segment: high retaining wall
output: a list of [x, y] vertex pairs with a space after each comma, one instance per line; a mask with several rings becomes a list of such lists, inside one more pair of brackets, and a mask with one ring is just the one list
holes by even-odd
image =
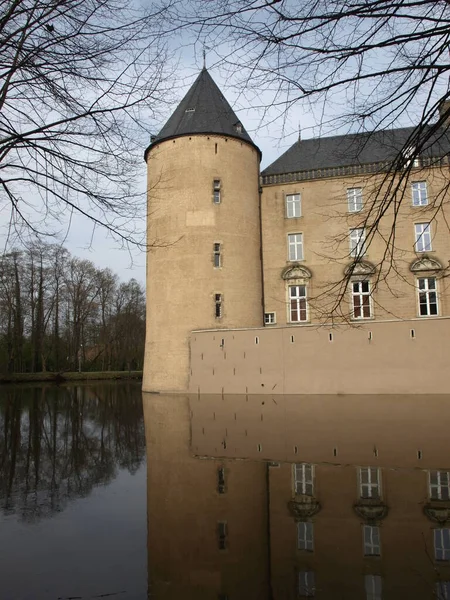
[[234, 394], [450, 394], [450, 318], [437, 318], [365, 323], [354, 327], [345, 326], [332, 328], [328, 327], [310, 326], [197, 331], [192, 332], [190, 344], [191, 366], [189, 389], [190, 393]]

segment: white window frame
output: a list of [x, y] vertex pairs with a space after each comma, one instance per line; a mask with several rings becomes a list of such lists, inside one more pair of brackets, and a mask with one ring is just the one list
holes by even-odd
[[301, 203], [301, 193], [295, 193], [291, 194], [285, 194], [285, 202], [286, 218], [298, 218], [302, 216]]
[[438, 581], [440, 582], [436, 582], [436, 590], [435, 594], [437, 600], [450, 600], [450, 581]]
[[381, 556], [380, 528], [377, 526], [367, 525], [363, 525], [363, 536], [364, 556]]
[[[437, 283], [437, 279], [434, 277], [419, 277], [417, 280], [417, 290], [418, 312], [418, 317], [434, 317], [439, 315], [439, 305]], [[422, 306], [426, 307], [426, 314], [422, 314], [421, 309]], [[436, 305], [436, 313], [432, 312], [432, 306]], [[434, 293], [435, 302], [431, 302], [431, 297]], [[430, 281], [434, 281], [434, 288], [430, 286]], [[423, 297], [426, 302], [420, 302]], [[424, 287], [419, 287], [424, 284]], [[421, 282], [425, 282], [422, 285]]]
[[450, 561], [450, 528], [437, 528], [433, 530], [434, 542], [435, 560], [440, 561]]
[[414, 243], [415, 252], [419, 253], [432, 251], [432, 246], [431, 223], [429, 222], [425, 222], [421, 223], [415, 223], [414, 227], [415, 237], [415, 245]]
[[[359, 320], [369, 319], [373, 318], [373, 312], [371, 290], [371, 282], [367, 280], [353, 280], [350, 282], [351, 286], [351, 299], [352, 319]], [[369, 315], [364, 315], [364, 309], [367, 308], [367, 304], [364, 304], [365, 299], [368, 299], [368, 303]], [[368, 284], [368, 292], [363, 291], [362, 286], [365, 282]], [[355, 309], [360, 308], [362, 314], [358, 317], [355, 313]], [[359, 307], [355, 307], [355, 300], [358, 300], [359, 303]], [[359, 288], [356, 292], [354, 289], [355, 285], [358, 285]]]
[[352, 213], [360, 212], [363, 208], [363, 191], [361, 187], [355, 187], [353, 188], [347, 188], [347, 195], [348, 211]]
[[367, 251], [366, 246], [366, 232], [365, 228], [351, 228], [349, 231], [349, 238], [350, 256], [352, 257], [359, 258], [365, 255]]
[[303, 495], [312, 497], [314, 496], [315, 478], [315, 465], [310, 463], [297, 463], [293, 465], [293, 479], [294, 495]]
[[[309, 321], [309, 314], [308, 291], [306, 284], [300, 284], [296, 285], [288, 285], [288, 323], [304, 323]], [[293, 312], [297, 312], [297, 319], [293, 320]], [[297, 290], [293, 296], [291, 290]], [[301, 318], [302, 314], [306, 317], [303, 319]]]
[[[428, 472], [429, 486], [429, 496], [431, 500], [450, 500], [450, 472], [446, 471], [435, 470], [431, 470]], [[436, 483], [432, 483], [432, 474], [436, 480]]]
[[312, 522], [308, 521], [302, 521], [297, 523], [297, 537], [298, 549], [310, 552], [314, 552], [314, 526]]
[[412, 205], [416, 207], [424, 206], [428, 205], [428, 194], [427, 183], [428, 182], [424, 181], [411, 182]]
[[382, 578], [380, 575], [376, 575], [366, 574], [365, 577], [365, 582], [366, 600], [382, 600]]
[[304, 260], [303, 243], [303, 234], [299, 232], [294, 233], [289, 233], [287, 237], [288, 249], [288, 262], [295, 262]]
[[300, 597], [315, 597], [315, 573], [312, 571], [299, 571], [298, 576], [298, 593]]
[[[379, 499], [382, 497], [381, 474], [379, 467], [359, 467], [358, 473], [359, 485], [359, 490], [360, 498], [365, 499], [369, 499], [374, 498]], [[367, 472], [367, 483], [363, 483], [363, 472]]]
[[213, 179], [213, 203], [216, 204], [220, 204], [221, 202], [221, 180], [219, 179]]
[[264, 315], [264, 324], [267, 325], [271, 325], [276, 324], [276, 312], [265, 312]]

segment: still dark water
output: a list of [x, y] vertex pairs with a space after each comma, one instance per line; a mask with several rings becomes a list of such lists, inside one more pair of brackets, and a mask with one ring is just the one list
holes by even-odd
[[450, 598], [450, 396], [342, 396], [261, 396], [164, 396], [141, 394], [139, 384], [106, 384], [57, 387], [0, 387], [0, 600], [105, 598], [129, 600], [152, 598], [159, 600], [293, 600], [298, 598], [383, 600]]

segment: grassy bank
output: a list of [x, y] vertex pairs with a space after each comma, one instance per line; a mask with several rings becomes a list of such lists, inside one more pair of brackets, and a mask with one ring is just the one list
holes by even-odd
[[142, 371], [107, 371], [105, 372], [70, 372], [54, 373], [50, 372], [28, 373], [0, 374], [0, 384], [13, 383], [40, 382], [55, 382], [57, 383], [73, 381], [113, 380], [142, 379]]

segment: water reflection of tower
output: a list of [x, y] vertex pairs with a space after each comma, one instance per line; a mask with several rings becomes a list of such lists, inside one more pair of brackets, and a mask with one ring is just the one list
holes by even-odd
[[190, 410], [187, 396], [159, 396], [143, 394], [147, 446], [148, 468], [148, 531], [149, 591], [150, 597], [159, 599], [219, 599], [264, 600], [269, 598], [268, 573], [268, 528], [266, 466], [262, 463], [194, 458], [190, 449]]

